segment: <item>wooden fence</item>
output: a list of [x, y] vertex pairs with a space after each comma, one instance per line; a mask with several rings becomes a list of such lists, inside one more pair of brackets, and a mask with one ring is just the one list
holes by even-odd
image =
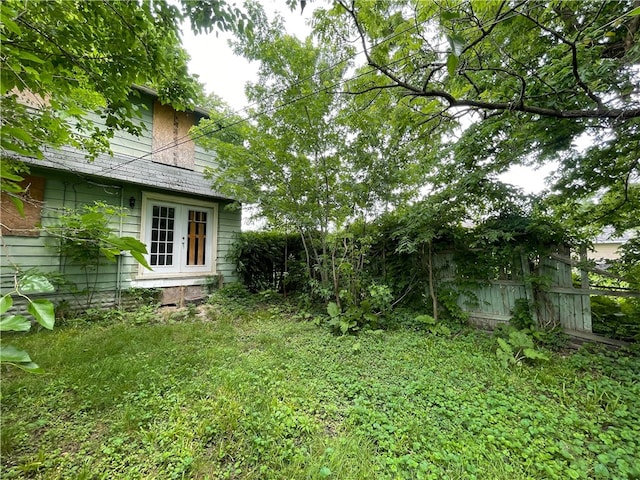
[[[567, 249], [561, 249], [558, 253], [540, 259], [533, 267], [526, 258], [522, 257], [500, 271], [493, 280], [475, 281], [471, 279], [464, 288], [454, 287], [459, 291], [458, 304], [467, 315], [472, 323], [479, 326], [492, 329], [499, 324], [510, 321], [517, 300], [524, 299], [529, 304], [532, 317], [541, 326], [562, 326], [566, 331], [592, 332], [590, 299], [591, 291], [583, 274], [581, 286], [575, 286], [572, 275], [574, 265]], [[459, 279], [455, 277], [456, 269], [453, 253], [442, 253], [434, 256], [433, 262], [437, 280], [451, 285], [460, 285]]]

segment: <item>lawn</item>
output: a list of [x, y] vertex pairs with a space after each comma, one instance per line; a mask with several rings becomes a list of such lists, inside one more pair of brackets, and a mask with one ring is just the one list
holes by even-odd
[[156, 315], [124, 315], [110, 321], [62, 326], [51, 332], [45, 331], [11, 338], [13, 343], [29, 351], [47, 374], [33, 375], [13, 370], [2, 372], [2, 478], [85, 479], [111, 478], [348, 479], [441, 479], [640, 478], [640, 358], [629, 355], [580, 352], [566, 357], [554, 355], [549, 363], [504, 368], [495, 356], [493, 338], [470, 329], [444, 337], [409, 328], [361, 333], [357, 336], [335, 336], [323, 327], [301, 319], [292, 308], [282, 304], [242, 305], [210, 305], [205, 316], [175, 315], [161, 321]]

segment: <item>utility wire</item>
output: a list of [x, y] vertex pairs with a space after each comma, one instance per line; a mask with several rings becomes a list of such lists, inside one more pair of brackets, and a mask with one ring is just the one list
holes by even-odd
[[[145, 154], [128, 160], [124, 163], [105, 168], [96, 173], [99, 174], [110, 171], [116, 170], [121, 167], [161, 152], [175, 148], [183, 144], [218, 132], [288, 106], [299, 101], [309, 98], [329, 89], [347, 83], [377, 70], [374, 68], [360, 74], [335, 83], [329, 87], [325, 87], [314, 90], [310, 93], [257, 113], [249, 115], [226, 125], [218, 125], [216, 128], [209, 131], [204, 131], [194, 137], [188, 134], [178, 138], [175, 140]], [[348, 61], [365, 52], [364, 48], [348, 55], [336, 62], [316, 72], [274, 92], [266, 97], [268, 99], [274, 97], [290, 88], [302, 85], [304, 81], [312, 80], [319, 75], [337, 68]], [[368, 48], [375, 48], [409, 31], [414, 30], [432, 19], [426, 19], [421, 22], [412, 25], [400, 31], [386, 37]], [[256, 105], [259, 102], [254, 102], [240, 110], [231, 112], [219, 121], [223, 121], [228, 118], [232, 118]], [[412, 57], [417, 54], [407, 56], [383, 66], [388, 67]]]
[[[241, 118], [227, 125], [216, 125], [214, 130], [206, 130], [195, 136], [184, 136], [182, 141], [175, 141], [147, 154], [130, 159], [125, 162], [102, 169], [97, 174], [115, 170], [151, 155], [175, 148], [185, 143], [210, 135], [214, 134], [226, 129], [246, 122], [253, 119], [281, 109], [298, 102], [317, 95], [322, 92], [325, 92], [336, 87], [370, 74], [376, 71], [376, 68], [372, 68], [359, 74], [342, 80], [327, 87], [323, 87], [316, 89], [309, 93], [298, 97], [278, 105], [273, 106], [259, 112]], [[409, 59], [417, 55], [419, 53], [414, 53], [384, 65], [384, 67], [389, 67]]]

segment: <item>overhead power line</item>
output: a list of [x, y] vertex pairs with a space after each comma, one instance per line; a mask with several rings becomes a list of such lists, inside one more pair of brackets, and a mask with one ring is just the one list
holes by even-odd
[[[183, 144], [224, 130], [286, 107], [290, 105], [314, 96], [374, 72], [375, 68], [342, 80], [327, 87], [320, 87], [307, 94], [300, 96], [289, 101], [269, 108], [263, 111], [246, 116], [224, 125], [215, 125], [194, 137], [188, 134], [147, 153], [130, 159], [120, 164], [105, 168], [96, 173], [100, 174], [118, 169], [121, 167], [153, 155], [159, 153], [176, 148]], [[306, 81], [312, 80], [323, 73], [333, 70], [366, 51], [362, 49], [348, 55], [326, 67], [321, 69], [316, 72], [274, 92], [265, 98], [273, 98], [291, 88], [302, 85]], [[431, 19], [427, 19], [384, 38], [369, 48], [375, 48], [405, 33], [416, 29]], [[240, 110], [229, 113], [218, 122], [237, 117], [241, 112], [248, 111], [250, 107], [254, 106], [259, 102], [254, 102]], [[389, 67], [406, 60], [417, 54], [412, 54], [382, 66]]]

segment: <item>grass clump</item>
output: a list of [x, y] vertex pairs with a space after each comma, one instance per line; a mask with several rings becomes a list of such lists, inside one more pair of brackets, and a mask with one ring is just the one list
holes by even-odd
[[311, 322], [294, 320], [301, 317], [288, 305], [261, 302], [246, 293], [219, 291], [205, 308], [207, 315], [189, 316], [188, 322], [100, 322], [16, 337], [12, 342], [29, 349], [48, 372], [40, 377], [10, 370], [2, 375], [2, 478], [152, 478], [241, 479], [340, 478], [423, 479], [640, 478], [640, 358], [629, 354], [585, 350], [566, 358], [554, 356], [544, 364], [504, 369], [495, 354], [493, 340], [474, 332], [460, 332], [454, 337], [401, 328], [393, 331], [366, 331], [357, 336], [337, 336]]

